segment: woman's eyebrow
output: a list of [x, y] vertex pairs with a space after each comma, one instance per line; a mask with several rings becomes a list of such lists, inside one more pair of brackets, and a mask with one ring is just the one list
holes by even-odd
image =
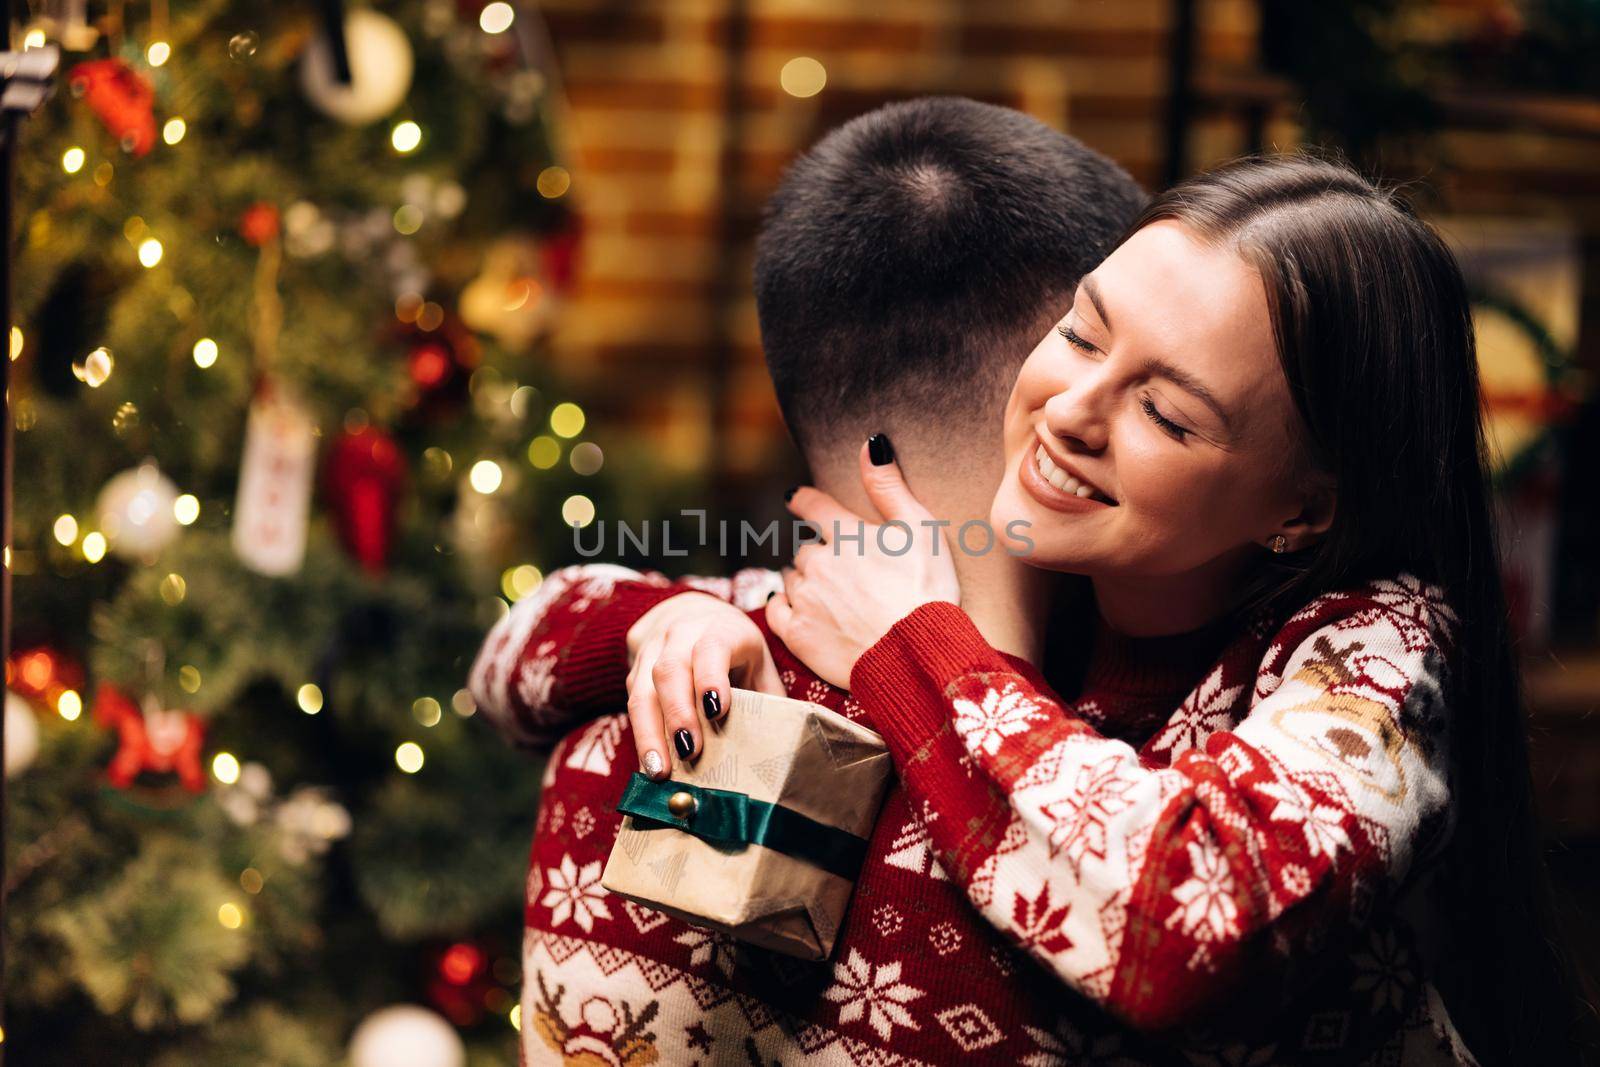
[[1108, 331], [1112, 329], [1111, 322], [1098, 291], [1098, 287], [1092, 275], [1082, 278], [1081, 287], [1095, 308], [1099, 316], [1104, 323]]
[[1145, 361], [1144, 370], [1149, 374], [1164, 377], [1194, 395], [1212, 409], [1229, 433], [1233, 433], [1233, 425], [1226, 410], [1211, 390], [1199, 380], [1187, 371], [1163, 359], [1153, 357]]

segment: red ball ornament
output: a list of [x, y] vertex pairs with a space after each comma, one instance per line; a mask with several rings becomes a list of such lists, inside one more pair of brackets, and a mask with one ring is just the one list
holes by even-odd
[[484, 1017], [486, 998], [498, 987], [488, 967], [488, 955], [481, 946], [468, 942], [458, 942], [440, 950], [434, 958], [427, 989], [428, 1001], [455, 1025], [465, 1027], [474, 1025]]
[[141, 773], [175, 774], [185, 789], [198, 794], [205, 788], [205, 775], [202, 762], [204, 723], [188, 711], [161, 709], [152, 705], [143, 710], [114, 686], [102, 683], [96, 693], [93, 714], [95, 723], [118, 732], [119, 746], [107, 768], [107, 777], [115, 787], [127, 789]]
[[260, 201], [249, 206], [241, 215], [238, 226], [241, 236], [251, 245], [258, 248], [277, 238], [280, 232], [280, 219], [277, 207], [270, 202]]
[[395, 326], [388, 336], [405, 349], [407, 376], [411, 386], [407, 404], [411, 418], [417, 422], [428, 423], [455, 410], [467, 400], [470, 375], [481, 359], [477, 339], [453, 310], [446, 310], [433, 329], [423, 329], [414, 322]]
[[118, 57], [79, 62], [69, 72], [69, 85], [73, 95], [82, 98], [111, 134], [117, 138], [122, 148], [136, 158], [146, 155], [156, 142], [156, 122], [153, 114], [154, 92], [150, 85], [125, 61]]
[[442, 386], [457, 369], [452, 354], [444, 344], [430, 340], [416, 345], [410, 353], [408, 368], [412, 381], [424, 392], [435, 390]]
[[54, 649], [41, 645], [13, 652], [6, 663], [6, 686], [18, 695], [35, 702], [54, 708], [61, 694], [68, 689], [81, 690], [84, 683], [84, 672], [80, 666]]
[[371, 426], [339, 434], [328, 452], [324, 486], [343, 546], [370, 572], [381, 573], [387, 568], [393, 545], [399, 499], [406, 483], [406, 464], [404, 454], [390, 435]]

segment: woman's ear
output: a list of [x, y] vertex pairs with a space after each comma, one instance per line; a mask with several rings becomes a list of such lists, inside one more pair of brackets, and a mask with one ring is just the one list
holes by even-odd
[[1289, 539], [1292, 550], [1307, 547], [1323, 536], [1332, 523], [1336, 512], [1337, 502], [1337, 491], [1330, 480], [1313, 487], [1303, 500], [1301, 511], [1283, 523], [1275, 533], [1281, 533]]

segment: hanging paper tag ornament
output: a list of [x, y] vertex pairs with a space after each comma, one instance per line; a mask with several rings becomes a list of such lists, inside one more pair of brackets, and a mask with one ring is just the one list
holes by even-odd
[[268, 379], [259, 387], [249, 409], [237, 499], [234, 512], [233, 545], [242, 562], [257, 572], [271, 576], [285, 576], [299, 571], [305, 553], [310, 502], [314, 479], [316, 434], [315, 424], [304, 408]]

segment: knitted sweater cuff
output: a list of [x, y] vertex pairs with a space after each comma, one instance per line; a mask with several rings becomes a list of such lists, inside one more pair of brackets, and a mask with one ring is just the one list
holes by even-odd
[[697, 591], [683, 584], [653, 585], [640, 582], [619, 582], [609, 597], [595, 604], [580, 624], [573, 629], [570, 642], [562, 655], [556, 679], [560, 704], [576, 708], [621, 708], [627, 701], [626, 679], [630, 668], [626, 639], [631, 626], [657, 604], [679, 594]]
[[872, 647], [859, 658], [851, 674], [851, 692], [870, 714], [872, 723], [882, 733], [898, 765], [924, 747], [923, 743], [949, 725], [950, 717], [945, 691], [950, 682], [971, 671], [1015, 672], [1011, 664], [987, 642], [966, 613], [955, 604], [940, 601], [922, 605], [900, 620]]

